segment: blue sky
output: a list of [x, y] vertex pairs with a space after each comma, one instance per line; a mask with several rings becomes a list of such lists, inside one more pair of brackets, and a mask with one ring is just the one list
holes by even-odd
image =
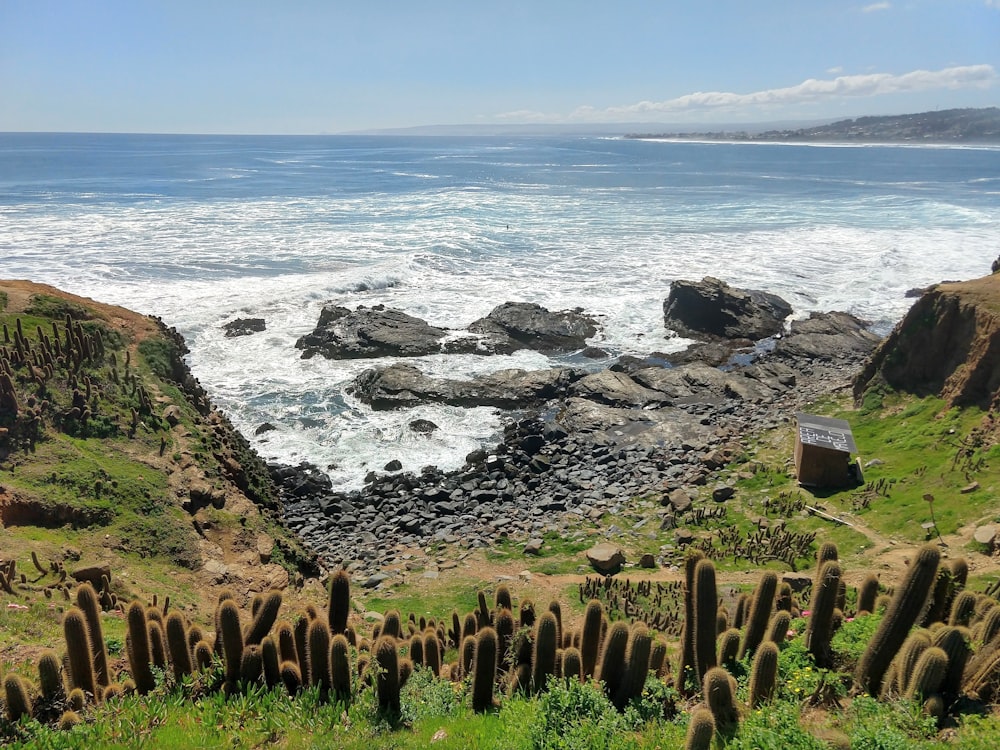
[[603, 1], [351, 0], [0, 0], [0, 130], [237, 133], [313, 133], [457, 123], [724, 123], [833, 118], [1000, 104], [1000, 0], [777, 0]]

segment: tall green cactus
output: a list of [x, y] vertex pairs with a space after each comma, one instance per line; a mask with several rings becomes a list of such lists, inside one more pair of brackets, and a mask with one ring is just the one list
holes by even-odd
[[963, 590], [956, 595], [953, 599], [948, 624], [952, 626], [968, 626], [975, 612], [977, 601], [976, 594], [967, 590]]
[[738, 661], [738, 657], [741, 639], [740, 631], [735, 628], [730, 628], [720, 636], [719, 642], [717, 663], [722, 666], [730, 668]]
[[98, 594], [90, 583], [83, 583], [77, 589], [76, 593], [77, 605], [83, 613], [86, 620], [96, 683], [100, 688], [110, 684], [110, 675], [108, 667], [108, 655], [104, 637], [100, 614], [101, 609]]
[[473, 665], [476, 640], [476, 636], [469, 636], [463, 641], [459, 663], [458, 662], [460, 678], [463, 678], [471, 674]]
[[376, 679], [376, 691], [380, 711], [392, 714], [398, 714], [400, 710], [400, 693], [399, 662], [395, 638], [383, 635], [376, 643], [374, 649], [374, 659], [379, 667]]
[[330, 665], [332, 694], [337, 701], [344, 702], [349, 702], [352, 695], [352, 681], [351, 677], [352, 671], [350, 660], [350, 648], [349, 643], [345, 635], [339, 633], [333, 636], [330, 646]]
[[584, 678], [588, 678], [594, 675], [601, 646], [602, 626], [604, 615], [604, 608], [600, 600], [593, 599], [588, 602], [584, 615], [584, 620], [580, 647], [582, 664]]
[[556, 651], [558, 647], [558, 626], [557, 619], [553, 612], [547, 611], [542, 614], [537, 623], [533, 640], [532, 665], [532, 684], [534, 692], [542, 692], [548, 679], [555, 674], [556, 662]]
[[716, 618], [718, 603], [715, 566], [710, 559], [702, 559], [696, 564], [694, 580], [694, 651], [696, 674], [702, 678], [712, 667], [716, 666]]
[[280, 684], [280, 665], [281, 661], [277, 643], [272, 636], [268, 635], [263, 638], [260, 645], [264, 679], [265, 685], [269, 688], [273, 688]]
[[[167, 667], [167, 654], [166, 641], [162, 623], [162, 620], [148, 619], [147, 624], [149, 632], [149, 637], [150, 653], [153, 665], [161, 671], [165, 671]], [[147, 609], [147, 616], [151, 610]]]
[[380, 634], [384, 636], [391, 636], [399, 640], [402, 636], [402, 621], [401, 616], [398, 610], [393, 609], [385, 613], [382, 624]]
[[307, 647], [308, 681], [311, 686], [318, 686], [322, 701], [327, 699], [331, 686], [329, 658], [330, 654], [330, 633], [328, 623], [318, 618], [310, 622], [307, 635]]
[[940, 687], [941, 692], [951, 696], [956, 696], [960, 691], [963, 673], [971, 653], [971, 633], [967, 628], [947, 626], [941, 628], [934, 633], [932, 639], [933, 645], [941, 648], [947, 656], [948, 666], [945, 677]]
[[264, 596], [256, 612], [244, 638], [245, 645], [259, 645], [265, 636], [269, 633], [277, 618], [282, 602], [282, 594], [280, 590], [271, 590]]
[[706, 672], [703, 681], [703, 696], [715, 720], [716, 727], [719, 732], [725, 735], [733, 733], [738, 726], [739, 720], [739, 714], [735, 699], [734, 681], [727, 671], [720, 667], [713, 667]]
[[246, 644], [243, 649], [240, 662], [240, 679], [242, 684], [247, 687], [260, 683], [263, 679], [263, 659], [260, 646], [256, 644]]
[[300, 670], [298, 664], [287, 660], [280, 665], [280, 670], [281, 680], [285, 688], [289, 695], [295, 696], [302, 687], [302, 675]]
[[239, 610], [234, 600], [226, 599], [217, 606], [216, 620], [220, 629], [225, 667], [226, 683], [230, 689], [235, 688], [239, 681], [243, 647], [244, 645]]
[[929, 544], [922, 547], [909, 567], [903, 580], [897, 587], [887, 611], [859, 662], [855, 674], [855, 681], [859, 688], [875, 696], [880, 692], [884, 675], [897, 651], [904, 641], [910, 629], [919, 617], [930, 594], [936, 578], [941, 552], [934, 546]]
[[774, 609], [774, 603], [778, 582], [777, 574], [772, 571], [765, 571], [761, 576], [754, 594], [738, 659], [742, 659], [752, 656], [758, 646], [764, 638], [771, 615]]
[[932, 645], [922, 653], [914, 668], [913, 673], [909, 680], [905, 697], [911, 700], [928, 697], [938, 692], [945, 678], [948, 666], [948, 658], [943, 649]]
[[879, 578], [873, 573], [868, 573], [858, 589], [857, 602], [857, 614], [865, 613], [869, 614], [875, 611], [875, 604], [879, 590]]
[[832, 667], [832, 654], [830, 646], [833, 633], [833, 618], [841, 577], [841, 569], [837, 560], [828, 560], [822, 563], [814, 585], [812, 599], [812, 610], [806, 632], [806, 645], [818, 667], [827, 668]]
[[624, 679], [626, 655], [630, 633], [628, 625], [621, 621], [615, 621], [609, 627], [604, 639], [603, 647], [597, 677], [604, 685], [605, 694], [610, 698], [616, 694]]
[[[683, 593], [684, 617], [680, 639], [681, 645], [675, 688], [683, 695], [688, 695], [688, 677], [696, 674], [695, 649], [694, 645], [695, 633], [694, 620], [695, 616], [694, 593], [695, 569], [699, 561], [704, 558], [704, 554], [698, 550], [689, 550], [686, 554], [684, 559], [685, 579]], [[737, 609], [737, 620], [739, 616], [739, 609]]]
[[510, 655], [509, 653], [514, 634], [514, 620], [511, 610], [505, 608], [498, 611], [495, 618], [496, 622], [495, 628], [498, 640], [497, 671], [501, 672], [505, 669], [505, 665]]
[[79, 688], [94, 697], [94, 701], [100, 701], [100, 695], [95, 677], [92, 654], [85, 615], [79, 608], [73, 607], [64, 614], [63, 626], [69, 664], [69, 681], [71, 688]]
[[152, 691], [155, 686], [155, 681], [152, 671], [150, 650], [145, 605], [138, 601], [132, 601], [129, 606], [126, 613], [128, 628], [128, 656], [130, 671], [138, 693], [144, 695]]
[[560, 674], [564, 680], [578, 682], [582, 680], [582, 664], [581, 653], [578, 648], [571, 646], [562, 651]]
[[43, 701], [51, 702], [63, 699], [65, 695], [65, 688], [61, 675], [61, 661], [56, 653], [50, 649], [46, 649], [40, 656], [38, 664], [39, 678], [39, 687]]
[[513, 607], [511, 593], [509, 587], [504, 584], [500, 584], [495, 591], [495, 609], [497, 613], [502, 609], [507, 609], [513, 611]]
[[332, 634], [340, 634], [346, 631], [350, 607], [350, 578], [346, 571], [342, 569], [335, 572], [330, 578], [328, 608], [328, 625]]
[[423, 641], [424, 661], [425, 665], [428, 669], [435, 677], [440, 676], [442, 665], [442, 657], [440, 643], [437, 632], [433, 630], [429, 629], [424, 632]]
[[499, 643], [496, 631], [490, 626], [479, 631], [475, 637], [475, 647], [472, 670], [472, 704], [474, 712], [483, 713], [494, 706], [494, 687], [496, 678]]
[[754, 657], [749, 687], [749, 702], [752, 707], [757, 707], [771, 700], [776, 685], [779, 651], [777, 645], [772, 641], [764, 641], [759, 645]]
[[191, 674], [193, 669], [186, 631], [186, 624], [183, 616], [177, 611], [173, 611], [166, 617], [166, 638], [169, 654], [169, 659], [172, 666], [175, 680], [179, 682], [186, 676]]
[[785, 610], [779, 610], [774, 613], [769, 624], [766, 639], [780, 646], [784, 641], [787, 636], [791, 622], [791, 616], [789, 612]]
[[422, 633], [414, 633], [411, 637], [409, 643], [409, 657], [415, 665], [424, 666], [423, 637]]
[[612, 697], [613, 704], [621, 711], [627, 706], [630, 701], [641, 695], [649, 670], [649, 662], [652, 643], [652, 639], [646, 626], [641, 622], [637, 622], [631, 630], [625, 658], [626, 664], [622, 681], [617, 690]]

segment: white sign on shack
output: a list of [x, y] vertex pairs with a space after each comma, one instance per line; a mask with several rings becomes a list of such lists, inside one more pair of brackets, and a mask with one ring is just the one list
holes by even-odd
[[797, 478], [801, 485], [836, 488], [854, 485], [860, 481], [860, 469], [856, 461], [852, 461], [852, 455], [858, 452], [849, 424], [844, 420], [801, 413], [795, 413], [798, 427], [794, 454]]

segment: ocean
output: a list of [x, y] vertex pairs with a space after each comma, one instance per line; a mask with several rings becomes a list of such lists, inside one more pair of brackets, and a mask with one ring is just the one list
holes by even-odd
[[[661, 308], [672, 280], [717, 276], [733, 285], [779, 293], [804, 317], [811, 311], [846, 310], [870, 321], [875, 331], [887, 332], [912, 303], [905, 291], [939, 281], [982, 276], [1000, 253], [1000, 148], [695, 143], [588, 137], [296, 137], [50, 134], [0, 134], [0, 277], [29, 279], [163, 318], [187, 337], [190, 367], [215, 401], [268, 459], [291, 463], [308, 460], [327, 470], [337, 487], [358, 487], [366, 473], [398, 458], [409, 471], [431, 464], [454, 469], [469, 451], [497, 438], [505, 416], [494, 410], [426, 406], [404, 412], [373, 412], [345, 393], [345, 384], [374, 361], [301, 360], [294, 341], [312, 329], [324, 304], [391, 306], [445, 327], [462, 328], [506, 300], [536, 302], [552, 309], [582, 308], [598, 317], [603, 327], [591, 343], [615, 356], [681, 349], [686, 342], [665, 336]], [[525, 352], [509, 356], [438, 355], [412, 361], [430, 374], [463, 377], [510, 367], [537, 369], [580, 360]], [[225, 338], [221, 325], [237, 317], [263, 317], [268, 330], [248, 337]], [[441, 428], [429, 437], [407, 429], [413, 418], [431, 419]], [[254, 437], [264, 421], [278, 429]]]

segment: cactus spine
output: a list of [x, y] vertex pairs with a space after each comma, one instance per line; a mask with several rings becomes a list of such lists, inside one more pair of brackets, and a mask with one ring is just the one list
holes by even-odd
[[936, 577], [940, 554], [936, 547], [928, 544], [920, 549], [893, 597], [886, 613], [859, 662], [855, 675], [856, 685], [876, 697], [881, 688], [884, 675], [897, 651], [905, 639], [908, 632], [919, 616], [930, 593]]
[[90, 643], [85, 616], [80, 609], [74, 607], [65, 612], [63, 625], [69, 663], [69, 680], [71, 688], [80, 688], [86, 693], [94, 697], [95, 702], [100, 700], [95, 676]]
[[474, 712], [483, 713], [494, 706], [494, 688], [497, 669], [497, 661], [499, 646], [498, 636], [493, 628], [487, 627], [479, 631], [475, 637], [475, 648], [472, 671], [473, 676], [472, 685], [472, 704]]
[[772, 641], [764, 641], [758, 648], [753, 661], [749, 689], [749, 701], [751, 706], [755, 708], [770, 700], [773, 695], [776, 683], [779, 651], [777, 645]]

